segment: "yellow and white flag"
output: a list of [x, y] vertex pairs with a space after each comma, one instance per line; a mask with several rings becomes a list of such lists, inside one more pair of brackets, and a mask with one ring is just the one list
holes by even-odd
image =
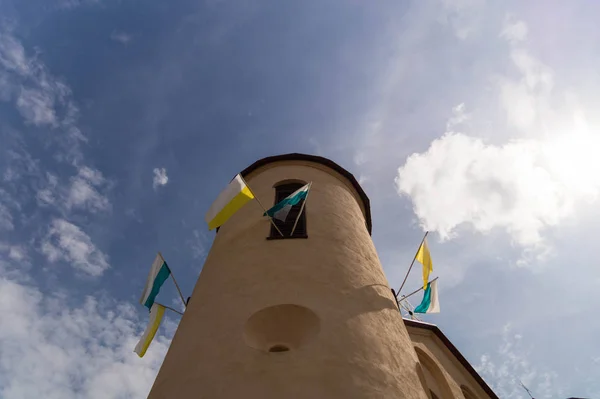
[[236, 212], [249, 201], [255, 198], [239, 173], [229, 184], [226, 188], [217, 198], [211, 206], [206, 214], [205, 219], [208, 224], [209, 230], [211, 230], [222, 225]]
[[150, 318], [149, 323], [140, 340], [136, 346], [134, 350], [138, 355], [139, 357], [143, 357], [146, 352], [156, 333], [160, 325], [163, 315], [164, 315], [165, 307], [157, 303], [153, 303], [150, 312]]
[[430, 253], [428, 247], [426, 237], [422, 243], [417, 253], [416, 260], [420, 262], [423, 266], [423, 289], [427, 289], [429, 278], [429, 274], [433, 271], [433, 267], [431, 258]]

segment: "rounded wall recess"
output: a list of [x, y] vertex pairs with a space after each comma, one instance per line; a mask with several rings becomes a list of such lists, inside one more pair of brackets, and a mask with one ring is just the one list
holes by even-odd
[[275, 345], [271, 347], [270, 347], [268, 351], [271, 352], [284, 352], [289, 351], [289, 348], [285, 345]]
[[286, 352], [300, 347], [318, 334], [320, 327], [320, 321], [317, 315], [311, 310], [302, 306], [290, 304], [283, 304], [265, 308], [260, 310], [255, 313], [246, 321], [244, 329], [244, 338], [246, 343], [251, 347], [265, 352], [274, 353]]

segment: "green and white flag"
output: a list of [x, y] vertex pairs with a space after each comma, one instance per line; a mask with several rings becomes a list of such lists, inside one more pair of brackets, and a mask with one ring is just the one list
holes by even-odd
[[170, 276], [171, 272], [166, 262], [160, 253], [158, 253], [153, 263], [144, 288], [142, 295], [139, 302], [151, 310], [154, 303], [155, 298], [158, 294], [161, 287], [168, 277]]
[[310, 183], [309, 183], [294, 192], [271, 208], [265, 212], [263, 216], [268, 215], [273, 218], [285, 222], [286, 219], [292, 207], [307, 197], [310, 186]]
[[437, 280], [428, 283], [424, 293], [423, 299], [421, 303], [414, 309], [414, 313], [439, 313], [440, 309], [438, 293], [437, 286]]

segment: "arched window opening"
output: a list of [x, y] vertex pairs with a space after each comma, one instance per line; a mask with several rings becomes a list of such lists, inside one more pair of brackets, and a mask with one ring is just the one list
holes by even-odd
[[[300, 202], [292, 206], [286, 214], [273, 217], [272, 219], [277, 229], [271, 223], [270, 235], [268, 238], [273, 239], [296, 238], [307, 238], [306, 217], [307, 210], [305, 206], [303, 210], [304, 198]], [[275, 199], [274, 204], [277, 204], [284, 199], [306, 184], [296, 181], [294, 182], [284, 182], [275, 186]], [[302, 208], [302, 213], [299, 212]]]
[[416, 352], [423, 371], [427, 388], [429, 391], [429, 396], [433, 399], [445, 399], [453, 397], [452, 392], [443, 372], [440, 368], [435, 360], [427, 353], [418, 347], [415, 347]]

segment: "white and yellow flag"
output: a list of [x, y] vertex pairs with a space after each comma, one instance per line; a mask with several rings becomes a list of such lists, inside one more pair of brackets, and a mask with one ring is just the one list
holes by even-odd
[[242, 177], [238, 174], [229, 184], [221, 194], [217, 198], [211, 206], [206, 214], [205, 219], [208, 224], [209, 230], [216, 228], [224, 224], [230, 217], [247, 203], [255, 197], [246, 184]]
[[143, 357], [146, 352], [156, 333], [160, 325], [163, 315], [164, 315], [165, 307], [157, 303], [153, 303], [150, 312], [150, 319], [148, 325], [141, 338], [134, 350], [138, 355], [139, 357]]

